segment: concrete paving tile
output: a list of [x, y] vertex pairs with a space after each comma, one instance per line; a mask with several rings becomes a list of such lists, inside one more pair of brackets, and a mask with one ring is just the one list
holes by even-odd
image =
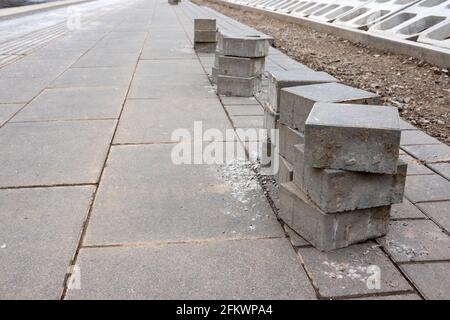
[[286, 224], [284, 224], [284, 228], [289, 237], [289, 240], [294, 247], [300, 247], [311, 246], [311, 244], [304, 239], [299, 235], [292, 229]]
[[34, 186], [64, 184], [97, 183], [103, 165], [116, 123], [116, 120], [99, 120], [97, 121], [54, 122], [8, 123], [1, 128], [0, 135], [0, 183], [0, 187]]
[[133, 78], [128, 98], [133, 99], [171, 98], [208, 98], [217, 97], [214, 90], [209, 81], [206, 75], [188, 74], [169, 74], [167, 75], [141, 76], [137, 76]]
[[406, 199], [403, 199], [403, 203], [397, 204], [392, 205], [391, 210], [391, 218], [394, 219], [411, 219], [422, 218], [426, 219], [426, 217], [416, 206]]
[[64, 120], [95, 119], [105, 119], [118, 118], [125, 97], [126, 91], [126, 87], [118, 88], [105, 88], [97, 87], [91, 88], [84, 87], [80, 88], [66, 88], [46, 89], [35, 99], [30, 103], [16, 116], [12, 120], [12, 122], [31, 121]]
[[0, 126], [1, 126], [7, 121], [19, 110], [24, 106], [21, 104], [0, 104]]
[[258, 101], [253, 97], [234, 97], [220, 96], [220, 98], [222, 102], [225, 106], [230, 105], [260, 105]]
[[98, 68], [73, 68], [69, 69], [48, 86], [52, 88], [73, 87], [124, 87], [129, 85], [132, 76], [133, 70], [131, 67], [127, 68], [108, 68], [100, 67]]
[[226, 129], [232, 129], [231, 124], [217, 98], [205, 99], [179, 98], [175, 99], [128, 100], [124, 108], [119, 124], [117, 133], [115, 137], [114, 143], [134, 143], [165, 142], [172, 141], [172, 135], [176, 129], [187, 129], [194, 140], [194, 126], [196, 121], [200, 121], [202, 133], [206, 130], [211, 129], [215, 129], [219, 130], [223, 137], [220, 141], [226, 140]]
[[425, 298], [433, 300], [450, 300], [450, 262], [443, 262], [441, 263], [422, 263], [402, 265], [401, 268], [418, 288], [418, 289]]
[[406, 176], [405, 195], [412, 203], [428, 201], [450, 200], [450, 181], [447, 180], [439, 175], [436, 174], [432, 175]]
[[231, 119], [235, 128], [263, 128], [264, 126], [264, 116], [232, 116]]
[[[369, 294], [374, 294], [403, 291], [412, 289], [406, 280], [379, 247], [372, 242], [354, 245], [349, 247], [331, 252], [321, 252], [313, 247], [297, 249], [302, 257], [307, 271], [322, 297], [346, 297], [354, 295]], [[379, 289], [370, 286], [372, 280], [376, 272], [375, 267], [378, 267], [381, 275]]]
[[154, 41], [144, 47], [141, 55], [141, 59], [146, 60], [174, 59], [198, 59], [192, 45], [189, 41], [185, 40], [178, 41], [174, 41]]
[[20, 103], [25, 104], [38, 94], [41, 90], [45, 88], [46, 86], [51, 80], [44, 78], [29, 78], [25, 80], [24, 79], [10, 78], [0, 78], [0, 103], [7, 104], [13, 104]]
[[405, 154], [400, 154], [399, 158], [408, 164], [407, 171], [407, 175], [427, 175], [434, 174], [434, 172], [425, 166], [421, 161], [414, 158], [409, 155]]
[[252, 115], [258, 116], [262, 116], [264, 115], [264, 111], [262, 107], [263, 106], [258, 105], [254, 104], [256, 105], [226, 105], [225, 108], [230, 116], [244, 116], [242, 115], [249, 116], [254, 116]]
[[407, 131], [402, 131], [400, 144], [401, 146], [410, 145], [423, 145], [440, 144], [439, 140], [436, 139], [430, 136], [424, 132], [420, 130], [405, 130]]
[[5, 299], [59, 299], [63, 286], [64, 278], [71, 260], [76, 250], [84, 219], [86, 218], [94, 189], [93, 185], [82, 187], [70, 187], [0, 190], [0, 247], [0, 269], [2, 270], [0, 278], [0, 298]]
[[427, 165], [439, 174], [449, 180], [450, 180], [450, 163], [437, 163], [433, 164]]
[[396, 262], [420, 261], [443, 260], [450, 259], [450, 237], [443, 232], [432, 220], [404, 220], [402, 221], [391, 221], [388, 234], [384, 237], [378, 240], [389, 253]]
[[159, 75], [174, 74], [195, 74], [204, 75], [205, 73], [199, 61], [190, 59], [192, 60], [140, 60], [136, 70], [136, 77], [145, 76]]
[[[112, 148], [97, 196], [86, 237], [86, 244], [137, 243], [151, 241], [196, 240], [196, 239], [258, 237], [263, 236], [284, 236], [282, 230], [265, 198], [256, 178], [246, 167], [239, 164], [210, 165], [204, 164], [176, 164], [171, 160], [175, 145], [155, 145], [117, 146]], [[234, 147], [233, 143], [219, 144], [225, 148]]]
[[139, 53], [110, 53], [105, 50], [93, 50], [88, 53], [80, 58], [80, 59], [72, 66], [76, 68], [83, 67], [124, 67], [135, 66], [138, 60]]
[[66, 70], [73, 63], [73, 59], [53, 59], [49, 60], [39, 59], [39, 60], [26, 57], [14, 63], [8, 65], [0, 69], [0, 78], [26, 78], [21, 80], [15, 80], [18, 81], [25, 81], [25, 79], [34, 78], [54, 78]]
[[428, 163], [450, 161], [450, 147], [442, 143], [438, 145], [423, 145], [405, 146], [403, 147], [408, 153], [412, 155], [416, 158], [420, 160], [424, 161]]
[[418, 203], [418, 207], [424, 211], [426, 215], [443, 228], [450, 233], [450, 201], [442, 201], [440, 202], [434, 202]]
[[266, 240], [222, 241], [215, 242], [178, 244], [133, 248], [116, 248], [82, 249], [80, 256], [80, 267], [82, 275], [82, 289], [68, 291], [68, 299], [240, 299], [315, 299], [314, 291], [292, 248], [286, 239], [268, 239]]

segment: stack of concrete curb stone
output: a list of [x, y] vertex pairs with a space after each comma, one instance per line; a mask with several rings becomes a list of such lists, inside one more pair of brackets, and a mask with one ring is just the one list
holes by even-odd
[[172, 5], [176, 5], [182, 0], [168, 0], [168, 3]]
[[216, 19], [199, 18], [194, 20], [194, 48], [197, 52], [208, 53], [213, 53], [216, 51], [217, 39]]
[[[400, 126], [397, 108], [364, 104], [349, 104], [322, 102], [315, 102], [311, 95], [311, 86], [282, 89], [280, 122], [284, 125], [287, 132], [284, 136], [280, 133], [280, 146], [284, 146], [285, 156], [280, 155], [280, 167], [283, 161], [288, 163], [292, 171], [291, 176], [280, 177], [280, 217], [287, 225], [320, 250], [327, 251], [348, 246], [355, 243], [382, 236], [386, 234], [389, 221], [391, 204], [402, 203], [407, 165], [399, 160]], [[348, 101], [353, 91], [353, 101], [361, 102], [361, 92], [354, 91], [358, 89], [341, 87], [341, 95], [348, 94]], [[331, 88], [340, 84], [330, 83], [319, 85]], [[333, 90], [322, 91], [322, 97]], [[285, 157], [292, 161], [290, 164]]]
[[268, 54], [269, 46], [269, 38], [260, 35], [250, 36], [239, 36], [220, 34], [217, 48], [215, 65], [213, 69], [213, 82], [215, 78], [217, 85], [217, 91], [219, 95], [246, 97], [250, 97], [260, 90], [262, 75], [264, 71], [265, 62], [265, 58]]

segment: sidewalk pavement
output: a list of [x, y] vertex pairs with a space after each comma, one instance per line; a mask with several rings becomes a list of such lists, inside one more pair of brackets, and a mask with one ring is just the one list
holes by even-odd
[[[262, 127], [262, 108], [255, 98], [218, 98], [207, 76], [214, 59], [212, 54], [196, 54], [192, 47], [194, 17], [215, 16], [221, 29], [240, 31], [250, 28], [209, 9], [184, 1], [175, 7], [162, 0], [133, 0], [121, 4], [99, 16], [92, 16], [80, 30], [69, 32], [0, 70], [0, 295], [1, 299], [325, 299], [333, 298], [364, 299], [418, 299], [450, 298], [450, 239], [449, 235], [450, 187], [447, 163], [425, 164], [416, 160], [435, 155], [449, 158], [448, 147], [425, 138], [424, 144], [405, 144], [403, 157], [412, 163], [407, 181], [406, 202], [395, 207], [390, 233], [386, 238], [357, 245], [330, 253], [321, 253], [279, 222], [265, 185], [249, 167], [238, 162], [224, 165], [192, 164], [175, 165], [171, 157], [174, 144], [170, 138], [174, 129], [185, 128], [193, 131], [194, 121], [202, 121], [203, 128]], [[273, 48], [266, 67], [274, 71], [305, 67]], [[372, 264], [381, 268], [380, 287], [373, 289], [367, 285]], [[424, 133], [404, 123], [407, 140]], [[192, 137], [193, 146], [203, 143], [204, 137]], [[224, 144], [233, 144], [238, 139], [234, 136]]]

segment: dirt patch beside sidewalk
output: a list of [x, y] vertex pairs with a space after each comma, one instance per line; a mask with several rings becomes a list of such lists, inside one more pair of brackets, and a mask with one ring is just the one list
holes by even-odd
[[210, 2], [206, 0], [192, 0], [196, 4], [210, 7], [258, 30], [273, 37], [275, 41], [275, 47], [300, 62], [316, 70], [327, 72], [346, 84], [379, 94], [382, 98], [384, 104], [398, 107], [401, 117], [445, 143], [450, 145], [450, 85], [449, 70], [437, 68], [417, 59], [405, 56], [393, 54], [370, 48], [329, 34], [318, 32], [312, 29], [275, 19], [266, 15], [232, 8], [228, 6]]

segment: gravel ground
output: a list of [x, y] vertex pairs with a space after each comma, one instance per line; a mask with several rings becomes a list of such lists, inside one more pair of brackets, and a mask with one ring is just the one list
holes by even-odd
[[445, 143], [450, 145], [450, 85], [449, 70], [437, 68], [417, 59], [405, 56], [393, 54], [374, 49], [331, 35], [298, 25], [284, 22], [261, 14], [232, 8], [203, 0], [193, 0], [194, 3], [210, 7], [275, 38], [275, 47], [300, 62], [318, 71], [325, 71], [337, 78], [343, 83], [379, 94], [383, 99], [384, 104], [398, 107], [401, 117]]

